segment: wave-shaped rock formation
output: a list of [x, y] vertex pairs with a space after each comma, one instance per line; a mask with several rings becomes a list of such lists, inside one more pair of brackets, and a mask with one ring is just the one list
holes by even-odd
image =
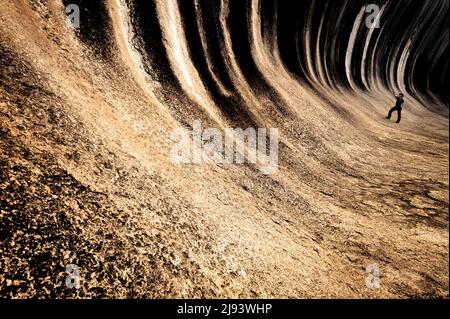
[[[5, 297], [338, 297], [448, 297], [448, 97], [449, 1], [397, 1], [153, 0], [1, 0], [0, 5], [0, 296]], [[191, 127], [195, 119], [205, 127], [277, 128], [279, 133], [279, 168], [276, 174], [263, 175], [254, 164], [175, 164], [170, 161], [171, 131], [178, 127]], [[405, 104], [400, 125], [384, 118], [395, 102], [392, 91], [405, 93]], [[366, 266], [376, 264], [382, 277], [379, 290], [366, 287]], [[73, 263], [80, 268], [80, 289], [67, 288], [65, 267]], [[67, 22], [66, 7], [73, 3], [80, 8], [80, 29]], [[368, 28], [371, 11], [365, 6], [376, 3], [380, 10], [379, 28]]]

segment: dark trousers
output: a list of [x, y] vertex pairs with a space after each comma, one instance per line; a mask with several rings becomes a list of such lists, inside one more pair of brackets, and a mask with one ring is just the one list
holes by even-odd
[[397, 111], [397, 123], [399, 123], [401, 119], [401, 114], [402, 108], [400, 107], [394, 106], [394, 107], [390, 109], [387, 117], [389, 120], [391, 117], [393, 112]]

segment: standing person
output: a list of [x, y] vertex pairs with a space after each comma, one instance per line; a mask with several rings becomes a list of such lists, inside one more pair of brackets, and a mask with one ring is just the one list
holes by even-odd
[[396, 103], [394, 107], [390, 109], [387, 117], [385, 118], [390, 119], [391, 117], [393, 112], [397, 111], [397, 119], [396, 123], [399, 123], [401, 119], [401, 115], [402, 107], [404, 103], [404, 101], [403, 97], [404, 97], [403, 93], [400, 92], [397, 97], [394, 92], [394, 96], [396, 97]]

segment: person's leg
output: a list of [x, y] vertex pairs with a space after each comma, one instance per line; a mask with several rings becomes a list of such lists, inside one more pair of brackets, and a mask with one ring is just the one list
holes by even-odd
[[399, 108], [397, 110], [398, 117], [397, 115], [397, 123], [400, 123], [401, 119], [401, 110], [403, 109]]
[[387, 119], [390, 119], [392, 115], [392, 114], [396, 109], [395, 105], [394, 107], [390, 109], [388, 114]]

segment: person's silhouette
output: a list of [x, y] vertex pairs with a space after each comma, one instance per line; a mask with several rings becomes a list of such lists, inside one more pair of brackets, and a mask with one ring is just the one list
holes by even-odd
[[390, 109], [387, 117], [385, 118], [390, 119], [391, 117], [393, 112], [397, 111], [397, 119], [396, 123], [399, 123], [401, 119], [401, 115], [402, 107], [404, 103], [403, 97], [404, 97], [403, 93], [400, 92], [398, 96], [395, 96], [395, 93], [394, 95], [396, 98], [396, 105]]

